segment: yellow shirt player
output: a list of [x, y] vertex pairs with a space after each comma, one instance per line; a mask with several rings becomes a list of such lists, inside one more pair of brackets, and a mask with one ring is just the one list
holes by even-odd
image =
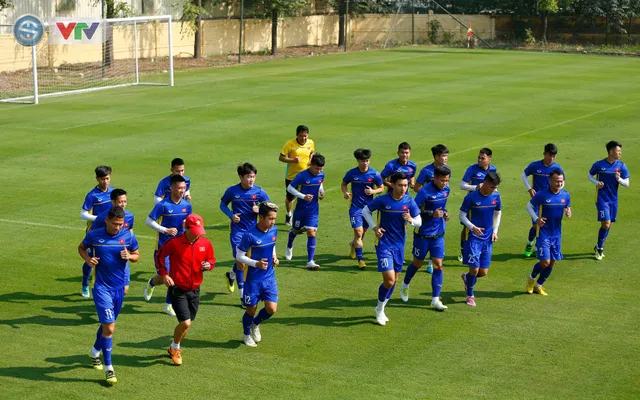
[[[283, 147], [279, 156], [279, 161], [287, 164], [285, 180], [285, 190], [298, 173], [308, 168], [312, 157], [315, 151], [315, 146], [313, 140], [309, 139], [309, 128], [304, 125], [299, 125], [296, 129], [296, 138], [287, 141]], [[286, 209], [285, 225], [291, 226], [291, 222], [293, 201], [296, 197], [286, 191], [286, 197], [285, 201]]]

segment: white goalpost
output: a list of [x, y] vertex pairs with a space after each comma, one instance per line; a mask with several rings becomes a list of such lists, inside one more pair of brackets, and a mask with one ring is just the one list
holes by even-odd
[[81, 19], [51, 20], [43, 23], [44, 35], [40, 43], [30, 48], [20, 46], [13, 34], [15, 26], [0, 26], [0, 102], [38, 103], [39, 98], [87, 92], [91, 91], [136, 85], [157, 85], [174, 86], [172, 16], [150, 16], [112, 19]]

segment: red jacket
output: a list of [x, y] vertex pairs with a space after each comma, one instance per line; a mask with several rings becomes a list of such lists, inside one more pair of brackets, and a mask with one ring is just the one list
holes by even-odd
[[[189, 291], [197, 289], [203, 281], [202, 263], [206, 261], [211, 264], [211, 270], [214, 268], [216, 260], [214, 256], [214, 249], [209, 240], [201, 236], [192, 244], [187, 238], [185, 233], [166, 242], [158, 251], [155, 258], [155, 262], [160, 276], [169, 274], [178, 288], [185, 291]], [[165, 261], [167, 256], [169, 257], [170, 273], [167, 272]]]

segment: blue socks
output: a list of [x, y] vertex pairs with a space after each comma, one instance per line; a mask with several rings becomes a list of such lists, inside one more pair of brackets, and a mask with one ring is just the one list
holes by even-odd
[[108, 337], [101, 336], [101, 342], [102, 346], [101, 348], [104, 360], [104, 365], [108, 366], [112, 365], [112, 350], [113, 342], [112, 337], [106, 338]]
[[267, 320], [273, 315], [269, 314], [266, 308], [262, 308], [258, 314], [253, 320], [253, 324], [258, 325]]
[[404, 279], [404, 283], [405, 285], [409, 285], [412, 279], [417, 272], [418, 270], [414, 265], [412, 262], [407, 268]]
[[442, 269], [434, 268], [431, 281], [432, 291], [432, 297], [440, 297], [443, 281], [443, 271]]
[[297, 234], [295, 233], [294, 232], [292, 228], [289, 232], [287, 246], [287, 248], [292, 248], [293, 246], [293, 244]]
[[358, 260], [358, 261], [362, 261], [363, 259], [363, 249], [361, 248], [355, 248], [355, 253]]
[[166, 304], [172, 304], [171, 297], [170, 299], [169, 291], [167, 291], [166, 298]]
[[380, 302], [384, 302], [388, 297], [387, 295], [389, 291], [384, 285], [385, 284], [381, 284], [379, 288], [378, 297], [378, 301]]
[[467, 273], [466, 275], [467, 295], [469, 297], [473, 297], [474, 295], [474, 287], [476, 283], [477, 279], [477, 276], [472, 275], [471, 273]]
[[531, 242], [535, 239], [536, 233], [536, 228], [534, 225], [532, 228], [531, 226], [528, 237], [528, 241]]
[[244, 287], [244, 271], [237, 268], [237, 263], [234, 263], [232, 270], [234, 272], [236, 279], [237, 285], [239, 289], [243, 289]]
[[552, 273], [553, 267], [547, 267], [540, 272], [540, 276], [537, 281], [537, 284], [541, 286], [543, 285], [546, 280], [550, 275]]
[[608, 235], [610, 229], [605, 229], [601, 227], [599, 230], [598, 235], [597, 248], [599, 249], [603, 249], [604, 243]]
[[390, 299], [393, 293], [395, 288], [395, 283], [390, 289], [389, 288], [386, 296], [386, 300]]
[[82, 279], [82, 287], [87, 286], [89, 285], [89, 281], [92, 269], [93, 268], [89, 267], [85, 262], [82, 267], [82, 274], [83, 272]]
[[315, 251], [316, 247], [316, 237], [314, 236], [308, 236], [307, 239], [307, 243], [308, 261], [310, 261], [314, 260]]
[[243, 329], [243, 334], [245, 335], [249, 335], [250, 333], [250, 329], [252, 322], [253, 324], [254, 317], [245, 312], [243, 315], [242, 319]]
[[541, 267], [539, 262], [534, 265], [530, 278], [533, 279], [535, 279], [542, 270], [542, 267]]

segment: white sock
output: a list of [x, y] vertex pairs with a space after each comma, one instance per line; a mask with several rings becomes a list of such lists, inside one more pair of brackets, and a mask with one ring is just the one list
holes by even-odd
[[243, 288], [239, 288], [239, 291], [240, 299], [243, 300], [244, 296], [243, 297], [244, 290]]
[[172, 304], [171, 303], [167, 303], [166, 302], [165, 307], [168, 308], [172, 307]]
[[534, 241], [528, 241], [528, 245], [531, 245], [531, 247], [534, 243]]
[[171, 344], [170, 347], [175, 350], [180, 349], [180, 343], [176, 344], [173, 340]]
[[383, 309], [385, 307], [389, 300], [389, 298], [387, 298], [383, 303]]
[[90, 351], [91, 356], [94, 357], [98, 357], [100, 354], [100, 350], [96, 350], [93, 346]]
[[113, 366], [111, 365], [106, 365], [105, 367], [105, 371], [106, 370], [114, 371]]
[[432, 297], [432, 302], [439, 302], [440, 300], [440, 298], [438, 297]]
[[232, 279], [236, 279], [236, 275], [234, 271], [232, 270], [230, 271], [229, 272], [229, 277]]
[[289, 218], [290, 217], [292, 216], [292, 212], [291, 211], [287, 211], [286, 214]]
[[541, 285], [536, 282], [535, 287], [540, 287], [543, 285]]
[[378, 303], [376, 309], [379, 312], [383, 312], [387, 301], [383, 302], [378, 301]]
[[534, 280], [536, 278], [530, 275], [530, 279]]

